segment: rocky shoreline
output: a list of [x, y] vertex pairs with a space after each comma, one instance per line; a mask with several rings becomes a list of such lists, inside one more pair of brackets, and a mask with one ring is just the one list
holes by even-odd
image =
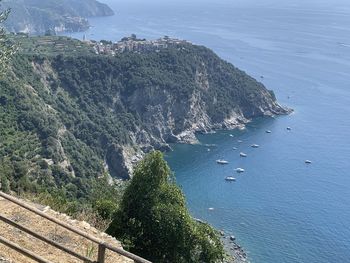
[[226, 263], [249, 263], [250, 261], [249, 262], [247, 254], [245, 251], [236, 241], [234, 236], [225, 236], [221, 238], [224, 245], [224, 247], [230, 258], [229, 259], [224, 262]]
[[[129, 179], [132, 177], [133, 167], [149, 152], [153, 150], [159, 150], [163, 152], [173, 151], [172, 150], [171, 144], [190, 144], [195, 145], [200, 143], [197, 138], [197, 134], [211, 134], [221, 130], [232, 131], [237, 129], [241, 130], [245, 129], [246, 125], [252, 121], [252, 119], [247, 119], [240, 115], [238, 118], [227, 120], [225, 120], [221, 123], [202, 125], [197, 125], [194, 127], [185, 130], [176, 135], [172, 134], [163, 134], [161, 138], [170, 138], [172, 139], [164, 140], [152, 137], [152, 140], [148, 140], [144, 145], [142, 140], [135, 139], [134, 144], [141, 146], [136, 149], [134, 147], [126, 146], [116, 146], [118, 151], [114, 150], [113, 153], [114, 162], [120, 168], [116, 169], [115, 177], [125, 179]], [[282, 111], [275, 113], [281, 115], [290, 114], [293, 110], [286, 107], [279, 106]], [[267, 114], [264, 116], [274, 118], [274, 114]], [[111, 171], [106, 164], [106, 171]], [[134, 138], [140, 137], [136, 134], [133, 134]], [[147, 136], [151, 136], [148, 133]], [[120, 176], [121, 173], [124, 176]]]
[[[236, 241], [236, 240], [235, 236], [231, 235], [227, 235], [223, 230], [220, 230], [219, 232], [221, 236], [221, 240], [225, 250], [228, 256], [223, 262], [224, 263], [251, 263], [248, 259], [247, 253], [245, 251]], [[207, 222], [197, 218], [192, 218], [196, 221], [200, 223], [207, 224]]]

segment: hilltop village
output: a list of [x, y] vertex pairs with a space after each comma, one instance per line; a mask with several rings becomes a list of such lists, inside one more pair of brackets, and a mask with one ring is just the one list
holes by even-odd
[[86, 40], [85, 35], [83, 40], [93, 47], [96, 54], [114, 55], [126, 52], [132, 52], [136, 53], [147, 52], [158, 52], [162, 49], [165, 49], [171, 47], [179, 47], [185, 44], [191, 44], [189, 41], [176, 39], [177, 38], [171, 38], [167, 36], [154, 40], [138, 39], [135, 34], [128, 37], [124, 37], [119, 41], [115, 43], [108, 41], [103, 40], [99, 42]]

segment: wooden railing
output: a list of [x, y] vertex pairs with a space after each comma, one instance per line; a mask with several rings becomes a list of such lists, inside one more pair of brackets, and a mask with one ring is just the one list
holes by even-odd
[[[125, 257], [133, 260], [137, 263], [151, 263], [151, 262], [138, 256], [119, 248], [112, 246], [97, 238], [84, 232], [65, 223], [43, 212], [38, 209], [33, 207], [18, 199], [0, 191], [0, 197], [5, 199], [52, 222], [84, 238], [98, 245], [98, 252], [97, 261], [91, 259], [75, 252], [68, 248], [61, 245], [54, 241], [42, 236], [35, 232], [1, 215], [0, 216], [0, 221], [10, 225], [52, 246], [72, 256], [81, 260], [85, 263], [105, 263], [105, 255], [107, 249], [111, 251], [119, 254]], [[0, 232], [0, 243], [5, 245], [28, 257], [37, 262], [44, 263], [53, 263], [50, 261], [45, 259], [31, 251], [27, 250], [12, 242], [2, 237]]]

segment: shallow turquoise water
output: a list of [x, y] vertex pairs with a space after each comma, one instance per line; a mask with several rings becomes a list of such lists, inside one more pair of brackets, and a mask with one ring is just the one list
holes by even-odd
[[[135, 32], [140, 37], [154, 38], [164, 35], [179, 37], [211, 47], [221, 56], [260, 80], [267, 86], [275, 91], [280, 102], [295, 109], [292, 115], [253, 121], [244, 131], [230, 131], [198, 136], [202, 144], [217, 144], [209, 149], [203, 145], [175, 145], [175, 151], [167, 154], [167, 159], [186, 195], [190, 209], [194, 216], [208, 221], [218, 228], [234, 234], [247, 251], [253, 263], [316, 263], [350, 262], [350, 87], [350, 4], [339, 1], [326, 2], [316, 1], [259, 1], [205, 1], [182, 2], [130, 1], [124, 2], [108, 0], [117, 12], [115, 17], [92, 19], [93, 28], [87, 33], [88, 38], [116, 40]], [[231, 162], [226, 166], [219, 166], [214, 161], [220, 158], [224, 158]], [[228, 184], [223, 178], [233, 174], [238, 180]], [[237, 175], [233, 170], [238, 167], [246, 168], [245, 174]], [[247, 152], [248, 158], [239, 158], [239, 151]], [[259, 144], [260, 148], [254, 149], [249, 146], [254, 143]], [[313, 160], [312, 165], [305, 165], [305, 159]], [[289, 133], [285, 128], [289, 126], [293, 128]], [[270, 129], [272, 133], [266, 134], [265, 129]], [[82, 34], [72, 35], [81, 38]], [[208, 207], [216, 208], [209, 212]]]

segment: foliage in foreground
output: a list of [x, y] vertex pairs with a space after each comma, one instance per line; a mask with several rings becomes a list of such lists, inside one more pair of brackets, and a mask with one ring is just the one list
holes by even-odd
[[196, 222], [190, 215], [186, 207], [186, 203], [184, 195], [177, 185], [173, 182], [170, 170], [163, 158], [162, 153], [158, 152], [153, 152], [146, 157], [135, 169], [134, 176], [123, 197], [122, 202], [114, 220], [109, 228], [107, 232], [119, 238], [124, 244], [125, 248], [137, 254], [154, 262], [221, 262], [224, 257], [224, 251], [217, 232], [207, 224]]

